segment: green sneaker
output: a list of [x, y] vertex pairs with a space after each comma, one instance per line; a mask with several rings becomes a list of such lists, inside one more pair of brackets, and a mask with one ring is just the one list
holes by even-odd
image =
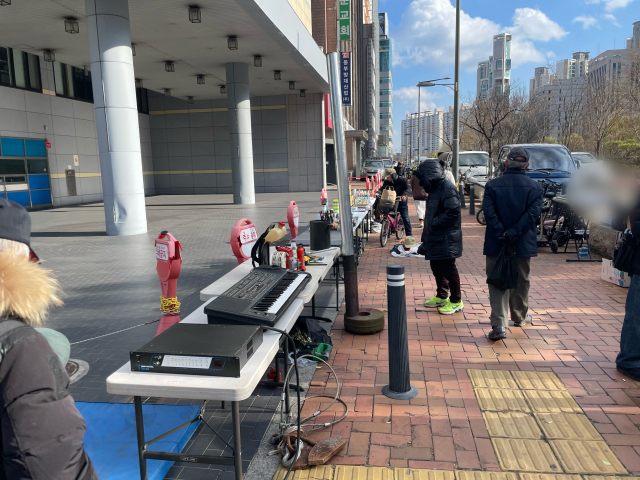
[[447, 315], [451, 315], [459, 311], [463, 311], [464, 305], [462, 301], [458, 303], [453, 303], [449, 301], [448, 302], [445, 306], [441, 307], [438, 309], [441, 314]]
[[430, 308], [436, 308], [444, 306], [449, 302], [449, 299], [443, 299], [439, 297], [435, 296], [429, 300], [425, 300], [424, 305], [425, 307]]

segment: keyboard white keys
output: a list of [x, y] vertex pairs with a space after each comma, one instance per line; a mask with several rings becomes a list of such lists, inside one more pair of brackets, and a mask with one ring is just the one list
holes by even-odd
[[303, 275], [298, 275], [291, 284], [287, 287], [273, 304], [267, 309], [267, 313], [273, 314], [277, 314], [281, 307], [286, 303], [289, 298], [294, 292], [298, 286], [306, 280], [306, 277]]

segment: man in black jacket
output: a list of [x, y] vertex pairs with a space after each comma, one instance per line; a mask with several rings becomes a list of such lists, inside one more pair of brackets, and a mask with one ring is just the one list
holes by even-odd
[[402, 162], [403, 161], [399, 161], [396, 167], [395, 166], [395, 170], [398, 175], [399, 176], [404, 177], [405, 175], [405, 168]]
[[425, 226], [422, 236], [422, 248], [426, 260], [429, 260], [437, 285], [437, 296], [425, 301], [424, 305], [429, 308], [437, 308], [441, 314], [453, 314], [464, 309], [464, 305], [461, 298], [460, 278], [455, 259], [461, 257], [463, 248], [462, 239], [460, 201], [455, 185], [445, 179], [445, 174], [439, 162], [433, 158], [422, 162], [414, 174], [428, 195], [425, 218]]
[[640, 381], [640, 264], [640, 248], [639, 244], [640, 236], [640, 201], [631, 213], [629, 217], [632, 235], [635, 240], [635, 251], [631, 271], [631, 283], [628, 291], [625, 309], [625, 316], [621, 332], [620, 345], [620, 351], [616, 359], [617, 370], [634, 380]]
[[518, 284], [514, 290], [501, 290], [489, 284], [492, 332], [487, 336], [491, 340], [506, 339], [509, 309], [516, 328], [532, 323], [532, 318], [528, 311], [529, 278], [531, 257], [537, 257], [537, 233], [536, 222], [542, 211], [543, 189], [540, 183], [526, 176], [525, 172], [529, 161], [529, 153], [523, 147], [517, 147], [511, 150], [506, 161], [503, 175], [487, 183], [483, 203], [486, 225], [484, 251], [486, 258], [486, 271], [488, 275], [492, 272], [503, 246], [511, 243], [515, 244], [518, 261]]
[[398, 211], [402, 218], [406, 233], [406, 236], [412, 236], [412, 229], [409, 216], [407, 201], [412, 192], [411, 187], [407, 179], [398, 175], [393, 168], [387, 168], [384, 173], [385, 181], [377, 193], [379, 195], [387, 188], [393, 188], [397, 196], [400, 200]]
[[32, 328], [41, 324], [51, 306], [60, 305], [58, 283], [50, 274], [36, 263], [30, 261], [30, 220], [28, 212], [16, 203], [0, 198], [0, 308], [0, 427], [2, 434], [0, 440], [0, 480], [38, 480], [42, 479], [71, 480], [97, 480], [97, 476], [83, 446], [85, 423], [68, 391], [69, 379], [64, 367], [44, 336]]

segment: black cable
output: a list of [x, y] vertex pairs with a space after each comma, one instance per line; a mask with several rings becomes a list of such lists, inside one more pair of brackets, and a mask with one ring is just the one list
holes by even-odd
[[254, 268], [265, 263], [263, 256], [263, 248], [265, 243], [265, 239], [269, 232], [275, 227], [276, 223], [272, 223], [266, 230], [259, 238], [256, 242], [252, 248], [251, 254], [252, 264]]
[[[298, 458], [297, 456], [301, 441], [301, 406], [300, 389], [296, 388], [297, 402], [297, 434], [296, 443], [294, 451], [294, 458], [283, 480], [287, 480]], [[261, 327], [265, 329], [274, 331], [283, 335], [290, 341], [293, 349], [294, 368], [295, 368], [297, 386], [300, 385], [300, 379], [297, 361], [297, 355], [295, 342], [289, 334], [282, 330], [273, 327], [263, 326]], [[288, 357], [285, 361], [285, 365], [288, 365]], [[286, 382], [284, 388], [289, 388]], [[288, 375], [284, 376], [288, 378]]]

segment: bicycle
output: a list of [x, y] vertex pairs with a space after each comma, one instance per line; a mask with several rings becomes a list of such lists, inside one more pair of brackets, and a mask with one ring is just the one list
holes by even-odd
[[380, 209], [382, 216], [380, 238], [380, 243], [382, 247], [385, 247], [390, 236], [395, 233], [397, 239], [400, 240], [404, 237], [405, 229], [401, 215], [398, 212], [398, 207], [401, 199], [397, 197], [394, 206], [386, 205], [381, 205]]

